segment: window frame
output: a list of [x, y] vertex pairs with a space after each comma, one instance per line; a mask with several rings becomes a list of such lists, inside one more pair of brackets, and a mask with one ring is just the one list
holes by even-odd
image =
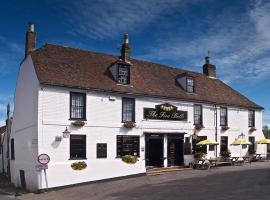
[[[121, 138], [121, 143], [122, 141], [121, 145], [123, 145], [123, 141], [123, 138], [126, 137], [132, 137], [137, 139], [138, 140], [138, 144], [137, 155], [135, 156], [140, 157], [140, 136], [138, 135], [116, 135], [116, 158], [121, 158], [126, 155], [123, 154], [123, 146], [122, 147], [121, 151], [121, 155], [118, 155], [118, 138], [122, 137]], [[134, 147], [132, 146], [133, 151], [134, 149]], [[130, 154], [125, 154], [128, 155]], [[131, 144], [133, 145], [135, 144]], [[133, 140], [134, 142], [134, 139]]]
[[11, 140], [10, 138], [10, 153], [11, 155], [10, 156], [11, 160], [15, 160], [15, 141], [13, 137]]
[[[136, 121], [135, 118], [135, 113], [136, 111], [135, 110], [136, 106], [135, 105], [136, 101], [135, 98], [126, 97], [122, 97], [122, 123], [129, 122], [135, 122]], [[132, 100], [133, 102], [133, 106], [132, 119], [133, 120], [129, 121], [124, 120], [124, 101], [127, 100]]]
[[[228, 151], [229, 150], [228, 145], [228, 143], [229, 139], [228, 141], [229, 137], [227, 136], [220, 136], [220, 152]], [[225, 151], [223, 147], [225, 146], [224, 144], [224, 141], [226, 141], [226, 145], [226, 149]]]
[[[107, 146], [108, 147], [107, 143], [96, 143], [96, 158], [99, 159], [106, 159], [108, 156], [108, 150]], [[98, 151], [99, 148], [97, 147], [100, 145], [105, 145], [106, 147], [106, 149], [105, 156], [103, 155], [101, 156]]]
[[[248, 110], [248, 127], [255, 127], [255, 110]], [[252, 116], [252, 118], [250, 118], [250, 113], [252, 112], [253, 113]], [[252, 124], [250, 126], [250, 120], [252, 120]]]
[[[220, 126], [228, 126], [228, 108], [226, 107], [220, 107], [220, 121]], [[225, 118], [225, 124], [222, 124], [222, 117], [224, 117], [224, 116], [221, 115], [222, 113], [222, 109], [225, 109]]]
[[[86, 121], [86, 99], [87, 101], [86, 97], [86, 93], [76, 92], [70, 92], [70, 120], [79, 120]], [[72, 97], [73, 93], [75, 95], [82, 95], [83, 97], [83, 102], [84, 100], [83, 104], [84, 108], [83, 109], [83, 114], [82, 118], [76, 118], [72, 117]]]
[[[79, 134], [81, 135], [75, 134], [71, 134], [73, 135], [70, 135], [70, 146], [69, 151], [70, 149], [69, 156], [69, 160], [86, 160], [87, 158], [87, 139], [86, 135], [83, 135]], [[71, 149], [72, 151], [71, 146], [72, 146], [71, 143], [72, 140], [71, 139], [73, 136], [83, 136], [84, 140], [85, 152], [83, 153], [85, 153], [84, 157], [72, 157], [71, 154]]]
[[[192, 77], [186, 77], [186, 91], [189, 93], [195, 93], [195, 79]], [[192, 87], [188, 84], [188, 80], [192, 80], [193, 82], [192, 91], [188, 91], [189, 86]]]
[[[193, 108], [194, 110], [193, 117], [194, 119], [193, 118], [194, 124], [195, 125], [203, 125], [203, 108], [202, 104], [194, 104]], [[200, 107], [201, 115], [201, 119], [199, 123], [195, 123], [195, 107], [198, 107], [196, 106]]]
[[[118, 63], [117, 68], [117, 83], [120, 84], [125, 85], [129, 85], [130, 83], [130, 66], [126, 65], [119, 65]], [[128, 72], [127, 77], [127, 83], [125, 83], [119, 82], [119, 77], [120, 77], [119, 73], [119, 69], [122, 67], [127, 69], [127, 74]]]

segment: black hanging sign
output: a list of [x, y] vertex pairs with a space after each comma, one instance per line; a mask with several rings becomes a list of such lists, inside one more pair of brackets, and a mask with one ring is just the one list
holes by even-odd
[[166, 103], [167, 104], [163, 104], [155, 106], [155, 108], [144, 108], [144, 119], [148, 119], [165, 120], [184, 121], [187, 121], [187, 111], [178, 111], [176, 107], [170, 104]]

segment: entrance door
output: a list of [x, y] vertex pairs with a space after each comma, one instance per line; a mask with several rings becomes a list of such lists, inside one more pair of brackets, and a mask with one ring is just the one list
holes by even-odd
[[156, 135], [152, 134], [150, 135], [146, 135], [146, 164], [147, 166], [156, 167], [162, 167], [164, 166], [163, 151], [163, 136], [161, 135]]
[[184, 153], [183, 136], [181, 135], [173, 136], [175, 135], [168, 135], [167, 153], [168, 161], [168, 166], [180, 166], [184, 164]]
[[21, 170], [19, 171], [20, 173], [21, 187], [21, 188], [26, 189], [26, 185], [25, 176], [24, 170]]

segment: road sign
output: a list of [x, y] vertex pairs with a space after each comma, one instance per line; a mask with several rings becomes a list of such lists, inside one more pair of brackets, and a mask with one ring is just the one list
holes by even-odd
[[48, 165], [38, 164], [40, 165], [36, 165], [36, 167], [35, 165], [36, 171], [40, 171], [48, 169]]
[[50, 161], [50, 159], [49, 155], [45, 154], [40, 154], [38, 157], [38, 162], [43, 165], [47, 165]]

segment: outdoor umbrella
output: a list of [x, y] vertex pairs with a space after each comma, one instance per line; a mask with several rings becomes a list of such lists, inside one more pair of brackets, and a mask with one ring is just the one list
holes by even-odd
[[210, 139], [205, 139], [207, 140], [203, 140], [197, 143], [196, 145], [200, 146], [207, 145], [218, 145], [219, 143]]
[[267, 144], [270, 144], [270, 139], [264, 138], [259, 140], [258, 139], [257, 144], [266, 144], [266, 152], [265, 153], [267, 159]]
[[244, 139], [237, 139], [230, 145], [237, 145], [241, 146], [240, 151], [240, 158], [242, 158], [242, 154], [241, 156], [242, 152], [242, 145], [251, 145], [251, 142], [247, 141]]
[[203, 140], [197, 143], [198, 144], [195, 144], [199, 146], [200, 145], [216, 145], [220, 144], [210, 139], [206, 139], [208, 140]]

